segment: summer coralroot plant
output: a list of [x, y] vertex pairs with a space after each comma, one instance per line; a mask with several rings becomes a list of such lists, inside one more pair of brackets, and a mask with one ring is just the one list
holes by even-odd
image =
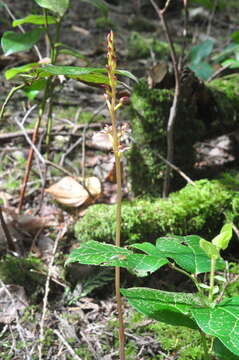
[[[105, 95], [106, 101], [109, 111], [112, 125], [105, 128], [104, 132], [110, 137], [115, 158], [116, 177], [117, 185], [117, 195], [116, 218], [116, 230], [115, 245], [120, 247], [121, 221], [121, 213], [122, 191], [121, 156], [122, 158], [122, 147], [120, 141], [123, 134], [127, 127], [123, 126], [118, 132], [117, 127], [117, 123], [116, 112], [122, 105], [124, 101], [122, 97], [117, 105], [116, 100], [116, 88], [117, 84], [116, 71], [117, 65], [114, 44], [114, 35], [112, 31], [108, 34], [107, 40], [108, 44], [108, 62], [107, 69], [109, 81]], [[115, 266], [115, 290], [119, 323], [119, 340], [120, 346], [119, 350], [120, 360], [125, 360], [125, 352], [124, 348], [125, 340], [123, 316], [123, 308], [120, 291], [120, 266]]]

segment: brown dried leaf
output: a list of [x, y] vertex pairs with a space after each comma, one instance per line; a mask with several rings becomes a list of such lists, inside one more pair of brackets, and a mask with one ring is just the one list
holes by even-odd
[[168, 72], [168, 67], [167, 63], [163, 62], [160, 62], [152, 67], [149, 71], [148, 77], [147, 82], [148, 80], [148, 85], [150, 89], [154, 88], [157, 84], [161, 83], [167, 74]]
[[77, 207], [82, 205], [88, 201], [90, 197], [90, 193], [94, 197], [98, 197], [101, 192], [101, 185], [99, 179], [95, 177], [90, 177], [85, 179], [85, 185], [89, 192], [79, 183], [73, 178], [69, 176], [63, 178], [57, 183], [51, 186], [47, 189], [45, 191], [52, 195], [54, 199], [64, 205], [72, 207]]
[[101, 193], [101, 183], [97, 177], [93, 176], [85, 179], [85, 186], [88, 190], [90, 193], [94, 198], [99, 197], [99, 196]]
[[108, 151], [112, 149], [112, 143], [108, 134], [103, 133], [99, 132], [96, 133], [95, 132], [92, 138], [92, 146], [96, 148], [101, 150], [105, 150]]

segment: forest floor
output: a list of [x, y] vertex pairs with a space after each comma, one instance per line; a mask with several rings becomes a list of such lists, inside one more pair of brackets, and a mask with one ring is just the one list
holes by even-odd
[[[58, 183], [64, 176], [79, 177], [96, 177], [100, 183], [92, 186], [97, 195], [93, 202], [115, 203], [116, 197], [113, 157], [108, 141], [96, 135], [110, 121], [102, 90], [84, 84], [72, 79], [57, 87], [54, 100], [52, 141], [49, 148], [50, 160], [46, 180], [39, 153], [45, 155], [44, 140], [46, 117], [41, 125], [39, 141], [24, 201], [23, 211], [18, 214], [19, 192], [24, 174], [30, 139], [37, 117], [38, 107], [41, 96], [31, 103], [22, 92], [17, 93], [9, 103], [0, 124], [0, 196], [4, 218], [14, 243], [14, 249], [7, 249], [4, 229], [0, 225], [0, 359], [5, 360], [34, 360], [39, 358], [39, 336], [44, 328], [43, 359], [60, 360], [80, 359], [85, 360], [118, 360], [118, 350], [116, 310], [113, 293], [113, 272], [107, 272], [99, 280], [91, 274], [91, 268], [74, 265], [64, 269], [64, 264], [71, 249], [78, 246], [79, 242], [74, 235], [75, 220], [83, 216], [88, 206], [92, 203], [82, 189], [70, 199], [71, 203], [81, 205], [77, 207], [66, 208], [57, 202], [68, 183], [44, 194], [44, 189]], [[63, 22], [62, 42], [80, 51], [93, 67], [106, 67], [106, 35], [112, 27], [116, 35], [118, 68], [129, 70], [137, 77], [147, 77], [152, 66], [158, 62], [171, 63], [166, 44], [156, 53], [155, 41], [165, 41], [160, 23], [149, 1], [116, 2], [111, 4], [108, 16], [86, 2], [74, 1]], [[196, 332], [180, 329], [176, 331], [173, 327], [155, 323], [132, 310], [125, 303], [126, 338], [126, 360], [145, 360], [149, 359], [170, 360], [186, 360], [201, 359], [200, 340]], [[214, 49], [208, 61], [230, 44], [232, 33], [238, 29], [237, 14], [227, 7], [217, 12], [197, 6], [189, 10], [188, 35], [185, 52], [195, 45], [209, 38], [215, 41]], [[2, 91], [0, 96], [1, 104], [16, 81], [7, 81], [3, 75], [6, 70], [35, 60], [33, 52], [13, 54], [7, 57], [0, 55], [0, 80]], [[169, 27], [177, 44], [182, 44], [184, 18], [182, 9], [175, 7], [168, 13]], [[16, 18], [22, 18], [35, 9], [31, 2], [22, 0], [13, 5], [6, 1]], [[61, 54], [58, 62], [63, 65], [86, 66], [86, 62], [71, 55]], [[1, 7], [0, 18], [0, 33], [10, 29], [10, 18]], [[131, 198], [130, 187], [126, 182], [124, 189], [124, 198]], [[119, 114], [119, 122], [128, 121], [126, 110]], [[46, 43], [43, 39], [39, 49], [47, 56]], [[188, 285], [183, 278], [183, 284], [188, 290]], [[55, 190], [56, 196], [50, 196]], [[52, 163], [61, 167], [55, 168]]]

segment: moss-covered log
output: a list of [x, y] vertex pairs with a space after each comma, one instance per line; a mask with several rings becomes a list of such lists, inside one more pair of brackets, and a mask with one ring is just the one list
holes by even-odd
[[[137, 241], [154, 241], [157, 237], [169, 234], [185, 235], [190, 234], [197, 234], [209, 238], [215, 235], [220, 229], [225, 219], [225, 213], [232, 218], [239, 215], [239, 195], [237, 191], [227, 189], [227, 187], [217, 181], [200, 180], [195, 183], [197, 186], [189, 185], [179, 191], [171, 194], [168, 199], [137, 199], [132, 202], [124, 202], [122, 210], [122, 239], [125, 244], [131, 244]], [[82, 220], [78, 221], [75, 227], [75, 233], [80, 242], [91, 240], [96, 240], [111, 243], [114, 241], [115, 226], [115, 206], [102, 204], [104, 205], [94, 205], [89, 208]]]
[[[175, 125], [175, 133], [174, 137], [175, 151], [174, 163], [189, 175], [196, 176], [193, 165], [195, 161], [195, 155], [194, 146], [195, 142], [221, 135], [234, 130], [237, 126], [239, 118], [239, 102], [238, 98], [239, 88], [239, 74], [234, 74], [221, 78], [217, 79], [208, 84], [204, 84], [198, 81], [182, 85], [182, 97], [179, 105], [178, 114]], [[132, 183], [132, 189], [135, 195], [149, 194], [156, 195], [161, 195], [162, 191], [162, 182], [164, 174], [165, 165], [160, 159], [158, 153], [166, 158], [166, 132], [169, 113], [173, 97], [173, 89], [149, 89], [146, 81], [141, 80], [134, 90], [131, 99], [130, 117], [133, 131], [133, 136], [135, 141], [129, 154], [129, 170]], [[179, 189], [184, 183], [180, 176], [173, 173], [172, 190]]]

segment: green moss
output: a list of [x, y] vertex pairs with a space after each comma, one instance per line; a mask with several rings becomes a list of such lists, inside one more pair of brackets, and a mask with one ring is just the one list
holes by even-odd
[[[178, 105], [177, 115], [174, 127], [174, 159], [173, 163], [191, 177], [195, 177], [200, 176], [194, 168], [195, 158], [195, 153], [194, 146], [196, 142], [213, 137], [221, 135], [236, 129], [239, 119], [239, 103], [238, 99], [239, 89], [239, 74], [233, 74], [216, 80], [204, 86], [201, 84], [193, 93], [193, 88], [189, 99], [185, 92]], [[157, 196], [162, 194], [162, 186], [164, 175], [165, 165], [160, 158], [158, 154], [167, 157], [167, 126], [171, 107], [173, 99], [173, 89], [149, 89], [146, 81], [142, 80], [135, 87], [132, 94], [128, 117], [131, 119], [132, 131], [135, 142], [128, 154], [130, 179], [132, 184], [132, 190], [135, 195], [152, 194], [150, 195]], [[170, 191], [174, 191], [183, 186], [183, 179], [173, 171]], [[143, 46], [143, 40], [138, 39], [140, 46]]]
[[[168, 43], [164, 41], [160, 41], [153, 37], [146, 37], [141, 35], [141, 34], [136, 31], [132, 31], [129, 39], [128, 48], [128, 56], [130, 59], [141, 58], [149, 57], [150, 56], [150, 52], [152, 51], [162, 59], [163, 58], [168, 58], [169, 54], [170, 54], [169, 47]], [[176, 45], [176, 52], [180, 52], [180, 47]]]
[[212, 90], [214, 100], [216, 108], [217, 114], [218, 115], [214, 117], [214, 121], [212, 123], [212, 131], [214, 131], [214, 137], [215, 135], [215, 129], [216, 131], [221, 124], [221, 129], [225, 131], [230, 131], [234, 129], [239, 120], [239, 103], [238, 99], [239, 91], [239, 74], [230, 74], [232, 75], [225, 76], [221, 78], [216, 79], [207, 85], [210, 90]]
[[[200, 334], [198, 331], [190, 329], [183, 327], [168, 325], [158, 322], [156, 322], [148, 326], [149, 330], [150, 330], [157, 334], [156, 337], [162, 348], [167, 355], [178, 353], [177, 358], [179, 360], [196, 360], [203, 359], [203, 351]], [[208, 342], [208, 348], [210, 345]]]
[[[217, 234], [225, 219], [224, 212], [228, 212], [233, 216], [237, 216], [239, 209], [237, 205], [239, 201], [235, 202], [239, 196], [237, 192], [228, 189], [217, 181], [200, 180], [196, 182], [196, 186], [188, 185], [180, 191], [171, 194], [168, 199], [137, 199], [132, 202], [127, 202], [123, 203], [122, 212], [122, 240], [127, 244], [131, 244], [137, 241], [154, 241], [157, 237], [169, 234], [187, 235], [188, 234], [198, 234], [209, 238]], [[83, 219], [76, 223], [75, 228], [75, 233], [77, 237], [81, 242], [91, 240], [95, 240], [112, 243], [114, 239], [115, 227], [115, 206], [102, 204], [104, 205], [94, 205], [89, 208]]]
[[[165, 165], [159, 157], [159, 152], [163, 157], [167, 157], [167, 147], [166, 132], [169, 114], [173, 96], [173, 90], [161, 89], [148, 89], [147, 83], [142, 79], [134, 90], [131, 99], [130, 118], [135, 142], [128, 154], [129, 172], [133, 191], [135, 195], [149, 194], [158, 196], [162, 194], [162, 187], [164, 175]], [[179, 109], [179, 116], [176, 121], [174, 138], [175, 152], [174, 164], [178, 166], [187, 173], [192, 169], [195, 158], [193, 147], [194, 143], [198, 140], [205, 131], [205, 127], [202, 121], [198, 119], [194, 105], [181, 102]], [[184, 184], [181, 177], [174, 173], [174, 181], [172, 181], [174, 191], [179, 188]]]
[[26, 291], [27, 295], [32, 297], [37, 290], [38, 286], [44, 284], [45, 279], [39, 276], [39, 271], [41, 271], [43, 266], [40, 260], [36, 258], [32, 257], [24, 258], [19, 258], [12, 256], [8, 255], [8, 256], [0, 261], [0, 277], [4, 283], [9, 284], [14, 284], [23, 286]]

